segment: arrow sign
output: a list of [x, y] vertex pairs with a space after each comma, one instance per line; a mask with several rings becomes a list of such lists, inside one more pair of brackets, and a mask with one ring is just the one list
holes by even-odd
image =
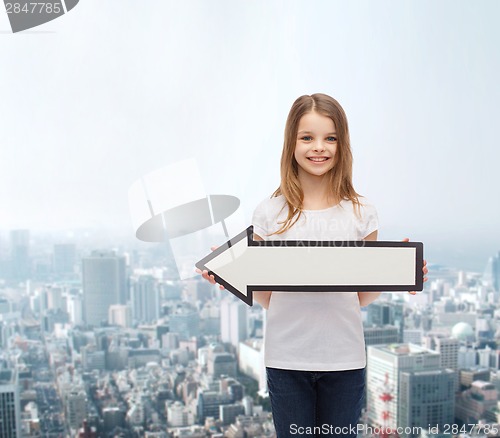
[[218, 283], [249, 305], [253, 305], [253, 291], [309, 291], [313, 292], [380, 291], [421, 291], [423, 287], [423, 244], [419, 242], [369, 241], [311, 241], [277, 240], [253, 241], [253, 225], [246, 229], [195, 264], [200, 270], [208, 270]]

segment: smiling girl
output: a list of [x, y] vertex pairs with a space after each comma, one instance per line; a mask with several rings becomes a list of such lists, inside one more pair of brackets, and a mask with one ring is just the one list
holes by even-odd
[[[355, 437], [357, 423], [361, 412], [365, 384], [366, 356], [361, 311], [360, 306], [366, 306], [379, 296], [381, 292], [291, 292], [253, 291], [254, 299], [267, 309], [264, 349], [264, 358], [273, 417], [278, 438], [305, 435], [311, 431], [321, 434]], [[303, 95], [294, 102], [287, 118], [281, 162], [281, 183], [275, 192], [256, 207], [252, 219], [255, 240], [377, 240], [378, 218], [375, 206], [367, 199], [356, 192], [352, 183], [352, 159], [347, 118], [343, 109], [335, 99], [324, 94]], [[214, 277], [203, 270], [202, 276], [214, 284]], [[422, 272], [428, 273], [425, 260]]]

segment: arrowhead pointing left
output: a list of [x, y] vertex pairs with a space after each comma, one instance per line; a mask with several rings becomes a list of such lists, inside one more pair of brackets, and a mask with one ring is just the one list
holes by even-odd
[[253, 292], [247, 288], [248, 281], [249, 267], [245, 262], [247, 251], [251, 241], [253, 241], [253, 226], [251, 226], [219, 247], [214, 251], [196, 263], [196, 267], [202, 270], [208, 270], [210, 275], [214, 275], [215, 280], [226, 288], [230, 292], [248, 305], [253, 306]]

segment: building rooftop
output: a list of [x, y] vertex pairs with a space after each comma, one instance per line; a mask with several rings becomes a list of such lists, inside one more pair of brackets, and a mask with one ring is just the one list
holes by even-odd
[[390, 344], [386, 346], [380, 347], [379, 348], [384, 351], [392, 353], [396, 355], [409, 355], [413, 356], [418, 355], [439, 355], [439, 353], [420, 346], [415, 344], [409, 343], [402, 343], [398, 344]]
[[404, 374], [411, 374], [415, 376], [432, 376], [439, 375], [452, 374], [455, 372], [451, 369], [437, 369], [435, 370], [429, 370], [409, 371], [405, 371], [401, 373]]
[[493, 390], [497, 388], [490, 382], [488, 382], [480, 380], [477, 380], [472, 382], [472, 386], [485, 390]]

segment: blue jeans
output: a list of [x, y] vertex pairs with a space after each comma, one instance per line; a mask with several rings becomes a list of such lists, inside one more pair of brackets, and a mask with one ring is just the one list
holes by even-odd
[[357, 426], [363, 404], [366, 368], [337, 371], [312, 371], [290, 370], [266, 367], [268, 388], [271, 402], [273, 420], [278, 438], [305, 436], [310, 438], [316, 436], [334, 436], [357, 437]]

